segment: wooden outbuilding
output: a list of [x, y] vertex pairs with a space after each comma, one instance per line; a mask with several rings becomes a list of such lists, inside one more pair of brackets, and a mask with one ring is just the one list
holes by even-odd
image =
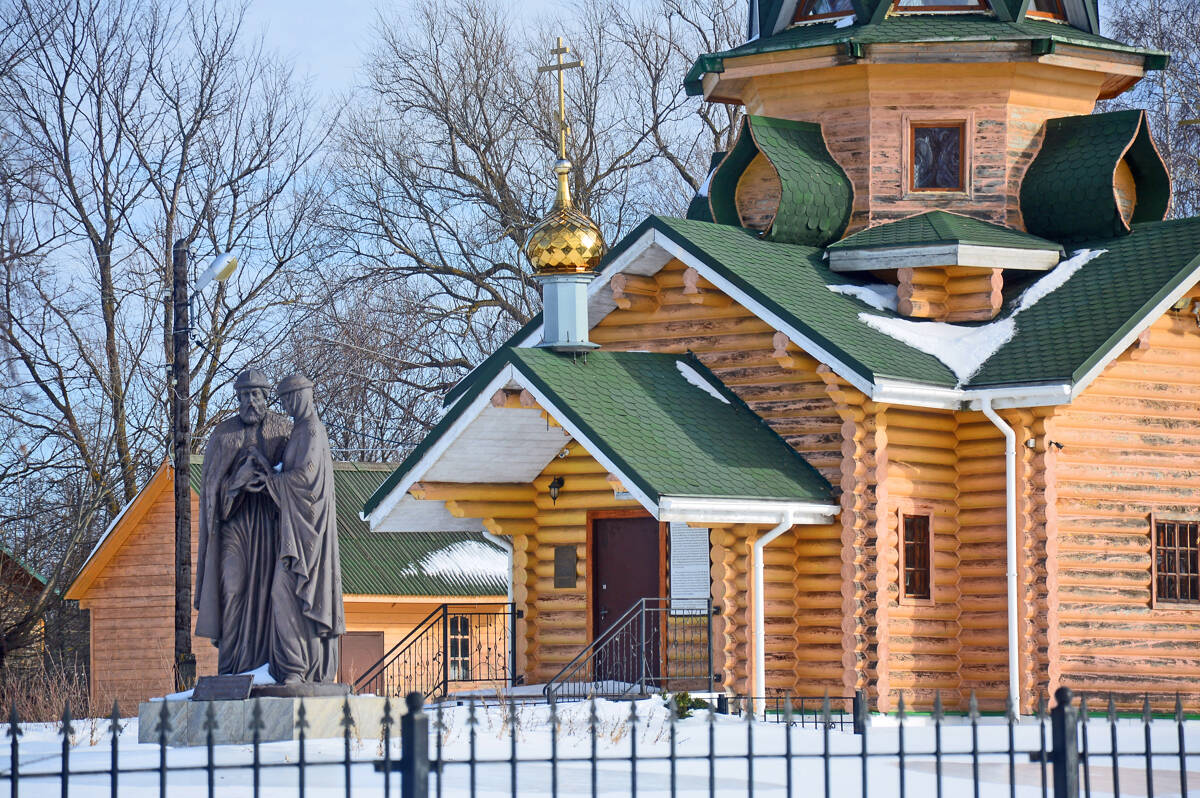
[[[393, 468], [377, 463], [335, 462], [335, 488], [347, 633], [342, 639], [340, 680], [351, 682], [443, 603], [467, 604], [504, 602], [507, 587], [505, 554], [475, 531], [455, 531], [403, 535], [371, 533], [359, 516], [360, 507]], [[171, 692], [173, 680], [174, 536], [173, 469], [165, 463], [110, 525], [64, 596], [89, 611], [91, 648], [90, 685], [93, 707], [104, 711], [116, 698], [124, 714], [134, 713], [139, 702]], [[207, 638], [192, 637], [199, 676], [216, 673], [216, 650]], [[193, 535], [193, 559], [197, 548], [200, 459], [196, 457], [191, 468]], [[464, 569], [454, 564], [465, 559], [471, 566]]]

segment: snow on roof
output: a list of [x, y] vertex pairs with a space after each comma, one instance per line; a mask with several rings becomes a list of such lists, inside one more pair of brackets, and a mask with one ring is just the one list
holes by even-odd
[[1027, 288], [1018, 299], [1016, 309], [1008, 317], [980, 325], [967, 326], [933, 321], [920, 321], [879, 316], [860, 312], [859, 319], [873, 328], [913, 348], [938, 358], [954, 373], [960, 386], [971, 378], [993, 354], [1012, 338], [1017, 329], [1017, 317], [1067, 282], [1081, 267], [1107, 250], [1083, 250], [1079, 251]]
[[729, 399], [720, 393], [715, 387], [696, 371], [685, 363], [681, 361], [676, 361], [676, 367], [687, 382], [703, 390], [711, 396], [725, 404], [730, 404]]
[[462, 576], [468, 579], [485, 579], [498, 576], [507, 579], [508, 567], [507, 553], [494, 546], [476, 541], [462, 541], [426, 554], [418, 563], [411, 564], [404, 569], [406, 575], [447, 576]]
[[850, 284], [825, 286], [832, 292], [857, 298], [875, 309], [895, 311], [898, 309], [898, 291], [897, 286], [885, 283], [871, 285], [856, 285]]

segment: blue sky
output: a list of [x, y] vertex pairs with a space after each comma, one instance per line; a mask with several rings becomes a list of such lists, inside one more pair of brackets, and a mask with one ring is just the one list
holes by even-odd
[[[377, 9], [402, 7], [403, 2], [383, 0], [257, 0], [250, 0], [246, 18], [247, 32], [252, 35], [261, 32], [268, 48], [292, 60], [298, 77], [311, 76], [315, 91], [326, 97], [350, 90], [358, 80], [357, 73], [365, 52], [370, 48], [377, 19]], [[528, 19], [559, 4], [554, 0], [500, 0], [511, 5], [515, 12]]]

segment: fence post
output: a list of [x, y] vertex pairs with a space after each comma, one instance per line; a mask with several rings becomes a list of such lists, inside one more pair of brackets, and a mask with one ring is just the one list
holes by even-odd
[[424, 699], [422, 693], [414, 691], [407, 694], [406, 698], [407, 712], [401, 719], [401, 798], [428, 798], [429, 792], [428, 720], [422, 709]]
[[867, 703], [866, 695], [864, 690], [860, 689], [855, 691], [852, 707], [853, 721], [853, 732], [856, 734], [862, 734], [866, 725]]
[[1055, 798], [1079, 798], [1079, 764], [1077, 716], [1078, 712], [1073, 703], [1073, 694], [1069, 687], [1059, 687], [1055, 693], [1056, 706], [1051, 710], [1053, 779]]
[[449, 642], [449, 620], [448, 605], [442, 604], [442, 625], [441, 648], [442, 674], [442, 697], [448, 696], [449, 670], [449, 655], [450, 651]]

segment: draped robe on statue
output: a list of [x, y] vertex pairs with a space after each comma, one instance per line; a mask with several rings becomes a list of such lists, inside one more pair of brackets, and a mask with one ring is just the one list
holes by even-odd
[[278, 682], [297, 677], [308, 682], [334, 682], [337, 677], [339, 638], [345, 631], [334, 498], [333, 466], [326, 430], [307, 401], [307, 411], [297, 415], [293, 432], [283, 455], [282, 469], [268, 478], [268, 489], [279, 507], [279, 556], [271, 588], [272, 626], [269, 660], [271, 676]]
[[256, 669], [268, 661], [270, 646], [270, 589], [278, 551], [278, 512], [275, 504], [267, 493], [241, 490], [231, 484], [234, 474], [254, 449], [269, 463], [278, 463], [286, 445], [290, 425], [286, 417], [268, 412], [260, 424], [246, 424], [238, 415], [216, 426], [205, 449], [201, 492], [195, 605], [198, 611], [195, 634], [213, 639], [218, 647], [218, 674], [234, 674]]

